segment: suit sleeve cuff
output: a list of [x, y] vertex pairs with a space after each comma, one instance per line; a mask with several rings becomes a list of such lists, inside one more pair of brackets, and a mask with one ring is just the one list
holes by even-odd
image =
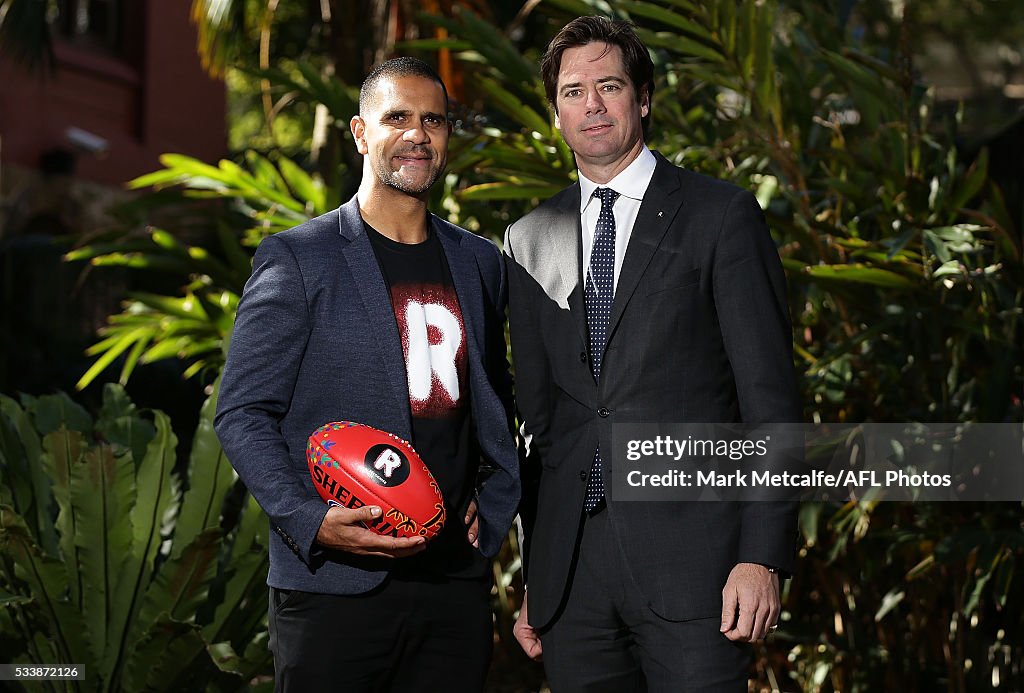
[[317, 534], [329, 508], [327, 504], [318, 499], [309, 499], [302, 503], [285, 517], [279, 518], [277, 522], [272, 518], [271, 523], [272, 529], [279, 534], [289, 548], [298, 555], [301, 560], [308, 565], [321, 562], [325, 551], [316, 541]]

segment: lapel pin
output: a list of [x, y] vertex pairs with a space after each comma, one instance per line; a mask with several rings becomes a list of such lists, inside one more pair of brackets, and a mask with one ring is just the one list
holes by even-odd
[[663, 217], [663, 211], [659, 211], [658, 213], [658, 217]]

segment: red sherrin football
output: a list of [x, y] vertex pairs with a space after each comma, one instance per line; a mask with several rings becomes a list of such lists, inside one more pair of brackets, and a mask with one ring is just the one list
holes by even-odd
[[439, 487], [429, 470], [409, 443], [394, 435], [360, 423], [341, 421], [326, 424], [315, 431], [308, 439], [306, 456], [313, 482], [319, 494], [327, 503], [348, 508], [376, 505], [382, 509], [382, 516], [368, 526], [382, 535], [401, 537], [423, 536], [430, 540], [440, 532], [446, 517], [444, 501]]

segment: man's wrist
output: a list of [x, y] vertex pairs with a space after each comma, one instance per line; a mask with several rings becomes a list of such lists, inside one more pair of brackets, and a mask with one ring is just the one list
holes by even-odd
[[777, 575], [780, 580], [788, 579], [790, 577], [789, 573], [774, 566], [769, 564], [761, 563], [756, 563], [756, 565], [759, 565], [766, 569], [769, 573]]

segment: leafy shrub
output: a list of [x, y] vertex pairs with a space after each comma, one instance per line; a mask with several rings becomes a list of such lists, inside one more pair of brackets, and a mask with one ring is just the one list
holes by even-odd
[[175, 472], [177, 442], [166, 415], [156, 410], [149, 417], [138, 411], [118, 385], [106, 386], [102, 409], [95, 420], [64, 394], [16, 400], [0, 395], [0, 606], [0, 660], [7, 662], [83, 664], [87, 680], [53, 685], [62, 690], [237, 690], [271, 669], [266, 637], [267, 522], [251, 497], [237, 493], [236, 476], [222, 452], [212, 428], [215, 395], [205, 403], [186, 469]]

